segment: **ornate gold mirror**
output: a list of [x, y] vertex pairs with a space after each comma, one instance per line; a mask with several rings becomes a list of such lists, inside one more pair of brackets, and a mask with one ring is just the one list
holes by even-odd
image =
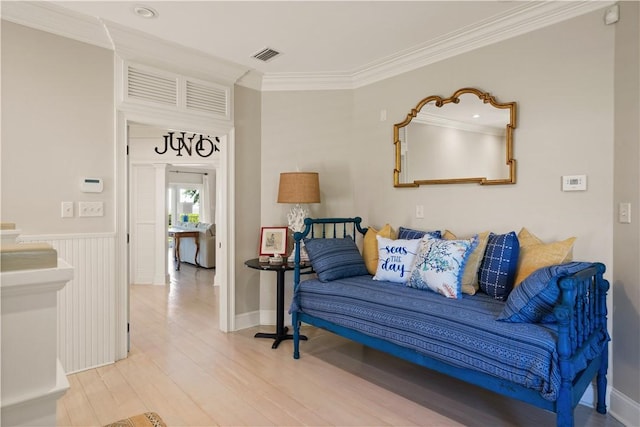
[[483, 185], [496, 184], [514, 184], [516, 180], [515, 172], [516, 162], [513, 156], [513, 130], [516, 126], [516, 102], [498, 103], [494, 97], [489, 94], [473, 88], [464, 88], [455, 92], [451, 97], [444, 99], [439, 96], [430, 96], [419, 102], [415, 108], [411, 110], [404, 121], [394, 125], [395, 166], [394, 173], [394, 187], [414, 187], [429, 184], [479, 183]]

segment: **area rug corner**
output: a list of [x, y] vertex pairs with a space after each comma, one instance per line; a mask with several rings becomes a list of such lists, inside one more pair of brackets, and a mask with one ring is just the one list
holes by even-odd
[[167, 426], [158, 414], [154, 412], [145, 412], [147, 413], [140, 414], [124, 419], [114, 422], [103, 427], [167, 427]]

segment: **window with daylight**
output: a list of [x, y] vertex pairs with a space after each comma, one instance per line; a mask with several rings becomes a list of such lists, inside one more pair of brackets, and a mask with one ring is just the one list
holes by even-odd
[[[167, 201], [168, 203], [167, 208], [169, 220], [169, 226], [178, 222], [190, 222], [197, 223], [200, 221], [201, 205], [200, 201], [201, 197], [201, 188], [192, 185], [188, 186], [170, 186]], [[175, 214], [175, 222], [172, 216]]]

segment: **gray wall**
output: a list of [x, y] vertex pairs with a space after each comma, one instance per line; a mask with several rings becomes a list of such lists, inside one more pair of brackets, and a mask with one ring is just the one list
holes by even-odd
[[261, 147], [261, 96], [260, 92], [240, 86], [235, 86], [234, 113], [234, 121], [236, 132], [235, 171], [235, 222], [236, 256], [235, 309], [237, 315], [253, 312], [259, 310], [259, 272], [244, 266], [244, 261], [251, 258], [255, 258], [259, 247], [261, 193], [260, 169]]
[[[115, 232], [114, 145], [114, 81], [113, 52], [83, 43], [2, 21], [2, 161], [2, 202], [1, 213], [2, 221], [15, 222], [24, 234], [107, 232]], [[105, 217], [78, 217], [78, 201], [104, 201]], [[98, 177], [104, 180], [104, 191], [100, 193], [81, 193], [80, 180], [84, 177]], [[61, 201], [74, 201], [74, 218], [61, 218]]]
[[613, 277], [611, 291], [613, 295], [613, 324], [614, 336], [612, 342], [614, 388], [636, 402], [640, 402], [640, 371], [638, 366], [640, 359], [640, 189], [640, 32], [640, 7], [638, 2], [620, 2], [621, 20], [616, 26], [615, 75], [615, 144], [614, 173], [614, 215], [617, 215], [617, 205], [621, 202], [630, 202], [632, 206], [631, 224], [614, 223], [613, 233], [614, 239], [614, 254]]
[[[614, 175], [616, 179], [616, 201], [620, 196], [638, 206], [638, 71], [637, 17], [628, 17], [627, 8], [637, 15], [637, 5], [623, 4], [620, 24], [604, 26], [601, 10], [352, 91], [306, 92], [271, 92], [263, 94], [262, 223], [284, 223], [288, 208], [275, 203], [278, 172], [295, 169], [319, 171], [323, 203], [311, 206], [312, 216], [362, 216], [366, 225], [381, 226], [387, 223], [422, 228], [449, 229], [460, 235], [486, 230], [505, 232], [526, 227], [546, 242], [577, 236], [573, 259], [605, 262], [608, 278], [615, 285], [608, 305], [616, 326], [612, 330], [613, 346], [628, 354], [614, 354], [609, 384], [634, 401], [639, 402], [638, 327], [638, 223], [619, 232], [614, 213]], [[499, 102], [518, 101], [518, 126], [514, 134], [514, 156], [517, 160], [517, 185], [483, 187], [473, 184], [429, 186], [417, 188], [393, 188], [393, 123], [402, 122], [411, 108], [428, 95], [448, 96], [461, 87], [474, 87], [493, 93]], [[588, 190], [584, 192], [561, 192], [561, 175], [587, 174]], [[614, 261], [614, 244], [617, 254], [632, 245], [626, 266]], [[626, 102], [614, 97], [614, 83], [621, 79], [619, 91], [629, 92]], [[614, 51], [624, 48], [634, 51], [624, 60], [614, 61]], [[425, 205], [425, 219], [415, 219], [415, 205]], [[261, 296], [261, 308], [267, 309], [272, 302]], [[625, 142], [616, 140], [622, 132], [629, 138]], [[617, 240], [621, 233], [629, 232], [623, 240]], [[624, 279], [624, 289], [614, 289]], [[624, 119], [616, 116], [624, 108]], [[388, 119], [380, 120], [383, 109]], [[616, 151], [616, 167], [614, 171], [614, 147]]]
[[[546, 242], [576, 236], [575, 259], [599, 260], [611, 266], [613, 251], [612, 227], [613, 223], [613, 54], [615, 26], [604, 26], [600, 12], [584, 16], [444, 61], [352, 91], [264, 93], [263, 97], [262, 222], [283, 223], [288, 207], [275, 204], [278, 172], [295, 169], [320, 171], [322, 204], [311, 206], [312, 215], [362, 216], [367, 224], [381, 226], [388, 222], [395, 226], [448, 229], [461, 235], [488, 229], [496, 232], [517, 231], [524, 225]], [[416, 188], [393, 188], [394, 155], [392, 138], [393, 124], [402, 121], [419, 100], [429, 95], [449, 96], [457, 89], [472, 86], [491, 92], [501, 102], [517, 101], [519, 106], [518, 126], [514, 134], [514, 155], [518, 162], [516, 185], [482, 186], [474, 184], [427, 186]], [[586, 174], [590, 185], [587, 192], [561, 192], [561, 175]], [[425, 219], [415, 219], [415, 204], [425, 205]], [[388, 120], [380, 121], [381, 110], [386, 110]]]
[[[358, 214], [353, 198], [359, 177], [354, 172], [354, 162], [366, 161], [366, 154], [359, 159], [353, 157], [353, 91], [304, 91], [300, 92], [263, 92], [262, 128], [261, 187], [262, 201], [261, 216], [263, 226], [288, 226], [287, 215], [292, 205], [276, 203], [280, 172], [304, 171], [319, 172], [321, 203], [307, 205], [311, 217], [318, 217], [336, 215], [353, 216]], [[261, 279], [260, 307], [262, 311], [275, 308], [275, 275], [263, 273]], [[291, 301], [292, 275], [286, 275], [287, 284], [284, 301]]]
[[[356, 206], [370, 224], [380, 226], [389, 221], [394, 226], [405, 225], [423, 228], [449, 229], [459, 235], [486, 230], [497, 232], [516, 231], [525, 226], [544, 241], [560, 240], [572, 236], [578, 237], [574, 250], [575, 259], [598, 260], [610, 265], [612, 261], [612, 249], [613, 109], [613, 60], [614, 26], [604, 26], [600, 12], [581, 17], [487, 47], [356, 90], [355, 153], [366, 156], [368, 162], [354, 162], [355, 173], [359, 178], [355, 194]], [[418, 188], [396, 188], [392, 187], [393, 153], [392, 135], [393, 123], [402, 121], [419, 100], [429, 95], [449, 96], [457, 89], [472, 86], [490, 92], [501, 102], [517, 101], [518, 105], [518, 123], [514, 133], [514, 156], [517, 161], [517, 184], [502, 186], [480, 186], [473, 184], [426, 186]], [[561, 175], [587, 174], [589, 187], [587, 192], [561, 192]], [[425, 205], [425, 219], [415, 219], [416, 204]], [[387, 110], [388, 121], [380, 122], [380, 110]]]

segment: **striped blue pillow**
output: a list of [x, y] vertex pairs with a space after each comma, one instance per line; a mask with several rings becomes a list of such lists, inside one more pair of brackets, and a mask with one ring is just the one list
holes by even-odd
[[497, 300], [505, 301], [513, 288], [516, 272], [519, 253], [519, 242], [516, 233], [512, 231], [510, 233], [499, 235], [492, 233], [489, 234], [487, 246], [478, 274], [480, 289]]
[[432, 231], [424, 231], [407, 228], [400, 226], [398, 232], [398, 239], [410, 240], [413, 239], [420, 239], [426, 235], [432, 238], [440, 239], [442, 237], [440, 230]]
[[320, 238], [304, 239], [304, 243], [312, 266], [320, 281], [326, 282], [338, 279], [369, 274], [367, 270], [363, 259], [355, 243], [352, 238]]
[[509, 296], [504, 308], [496, 320], [515, 323], [554, 323], [556, 320], [553, 310], [560, 296], [560, 290], [557, 284], [559, 278], [570, 275], [590, 266], [592, 263], [582, 262], [572, 262], [540, 268], [527, 277]]

